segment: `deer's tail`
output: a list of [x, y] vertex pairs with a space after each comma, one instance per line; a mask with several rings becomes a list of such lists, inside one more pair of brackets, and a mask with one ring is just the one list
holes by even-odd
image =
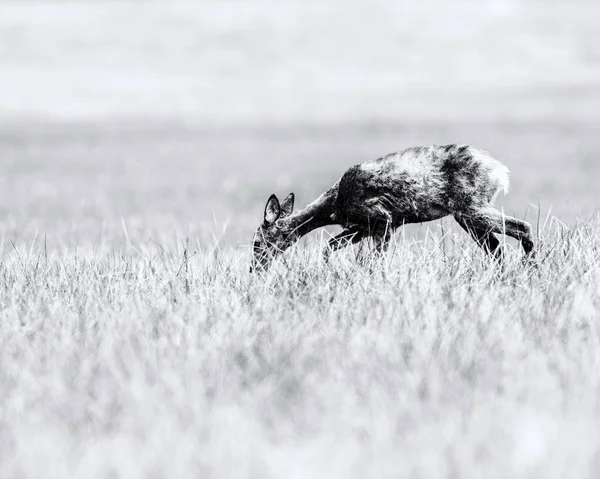
[[506, 165], [493, 157], [487, 152], [481, 150], [473, 149], [471, 152], [475, 160], [476, 160], [487, 170], [489, 179], [497, 188], [497, 194], [502, 191], [505, 195], [509, 193], [510, 189], [510, 171]]

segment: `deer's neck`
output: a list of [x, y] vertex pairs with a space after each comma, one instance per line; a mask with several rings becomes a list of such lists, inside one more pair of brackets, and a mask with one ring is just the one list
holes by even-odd
[[294, 242], [315, 229], [337, 223], [335, 215], [335, 207], [338, 189], [338, 182], [335, 185], [307, 206], [293, 213], [283, 220], [283, 227], [287, 230], [290, 244]]

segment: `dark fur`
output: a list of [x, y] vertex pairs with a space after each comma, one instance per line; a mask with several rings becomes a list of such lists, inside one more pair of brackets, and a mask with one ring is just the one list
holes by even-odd
[[[486, 153], [462, 144], [411, 148], [349, 168], [334, 186], [305, 208], [280, 219], [258, 229], [254, 239], [255, 263], [266, 267], [275, 254], [285, 250], [299, 238], [315, 228], [333, 224], [340, 224], [346, 229], [330, 241], [326, 253], [372, 236], [379, 251], [387, 246], [392, 231], [403, 224], [425, 222], [453, 215], [461, 226], [488, 252], [499, 256], [499, 243], [493, 233], [505, 233], [520, 239], [527, 254], [533, 250], [533, 240], [529, 224], [505, 215], [491, 206], [494, 197], [500, 189], [508, 187], [508, 170], [499, 162]], [[271, 198], [268, 205], [277, 203]]]

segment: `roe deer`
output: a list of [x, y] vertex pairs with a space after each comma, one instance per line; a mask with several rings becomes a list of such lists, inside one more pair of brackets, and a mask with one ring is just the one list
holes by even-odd
[[253, 256], [251, 270], [267, 270], [274, 257], [286, 250], [300, 238], [316, 228], [337, 224], [345, 228], [342, 232], [329, 240], [324, 257], [331, 252], [369, 237], [373, 238], [377, 252], [386, 250], [393, 231], [404, 224], [426, 222], [452, 215], [458, 223], [487, 252], [501, 259], [502, 254], [495, 233], [506, 234], [519, 240], [526, 254], [532, 254], [534, 245], [530, 224], [506, 215], [491, 206], [501, 189], [506, 195], [509, 190], [509, 169], [488, 153], [469, 146], [455, 144], [444, 146], [414, 147], [351, 167], [333, 186], [312, 203], [293, 213], [294, 193], [290, 194], [281, 204], [275, 195], [271, 195], [266, 205], [263, 222], [256, 231], [253, 240]]

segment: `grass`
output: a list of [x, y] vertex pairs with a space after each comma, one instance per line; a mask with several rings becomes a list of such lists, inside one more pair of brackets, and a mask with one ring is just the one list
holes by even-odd
[[[598, 428], [598, 252], [600, 220], [595, 216], [598, 143], [593, 124], [473, 122], [341, 126], [328, 128], [203, 129], [166, 124], [4, 125], [0, 134], [2, 165], [0, 215], [0, 477], [215, 477], [593, 477], [600, 455]], [[523, 267], [519, 250], [510, 242], [506, 269], [497, 268], [451, 220], [401, 230], [389, 255], [380, 261], [351, 249], [335, 254], [328, 268], [320, 262], [320, 236], [314, 235], [286, 254], [264, 278], [250, 276], [248, 243], [270, 193], [296, 192], [298, 204], [306, 204], [334, 182], [348, 165], [410, 145], [456, 141], [484, 147], [506, 162], [513, 172], [513, 192], [498, 204], [509, 214], [530, 219], [540, 236], [539, 268]], [[531, 204], [543, 204], [538, 222]], [[566, 224], [552, 218], [550, 206]]]
[[[0, 0], [0, 166], [0, 478], [266, 478], [597, 477], [600, 461], [599, 235], [598, 200], [598, 8], [590, 1], [540, 7], [536, 2], [376, 2], [363, 7], [346, 2], [89, 2]], [[539, 267], [526, 267], [511, 242], [505, 269], [486, 258], [466, 236], [443, 223], [404, 229], [393, 250], [382, 260], [344, 250], [324, 267], [315, 235], [284, 256], [265, 278], [249, 276], [247, 244], [270, 194], [295, 192], [298, 204], [306, 204], [332, 185], [347, 166], [410, 146], [459, 142], [486, 149], [512, 169], [513, 192], [499, 204], [510, 215], [528, 219], [539, 211]]]
[[538, 267], [523, 266], [520, 252], [508, 245], [507, 265], [500, 269], [463, 234], [430, 232], [425, 242], [397, 237], [394, 249], [381, 260], [353, 249], [336, 254], [328, 267], [320, 260], [318, 240], [292, 250], [264, 278], [248, 275], [248, 253], [232, 249], [210, 249], [183, 241], [145, 242], [119, 249], [104, 247], [85, 253], [48, 251], [41, 238], [29, 246], [4, 244], [1, 278], [0, 353], [0, 476], [7, 477], [594, 477], [600, 457], [598, 410], [600, 402], [600, 330], [597, 321], [600, 305], [600, 220], [594, 219], [568, 227], [553, 219], [542, 224]]

